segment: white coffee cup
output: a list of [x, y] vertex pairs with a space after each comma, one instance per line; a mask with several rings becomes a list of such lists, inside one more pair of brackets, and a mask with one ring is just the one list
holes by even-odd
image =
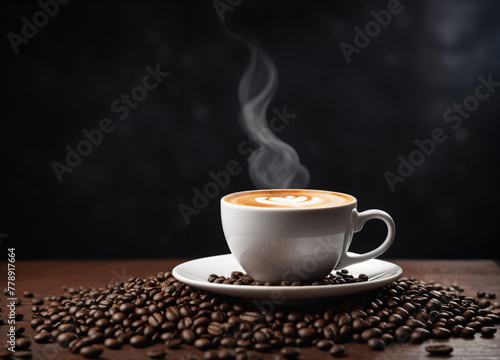
[[[392, 244], [395, 234], [395, 224], [390, 215], [380, 210], [356, 211], [357, 199], [350, 195], [331, 191], [300, 189], [273, 189], [238, 192], [224, 196], [221, 200], [221, 217], [224, 234], [230, 250], [244, 270], [255, 280], [266, 282], [297, 281], [310, 281], [324, 278], [333, 270], [342, 268], [377, 257], [386, 251]], [[360, 231], [366, 221], [371, 219], [380, 219], [386, 223], [388, 230], [386, 238], [382, 244], [375, 249], [363, 254], [347, 253], [354, 233]]]

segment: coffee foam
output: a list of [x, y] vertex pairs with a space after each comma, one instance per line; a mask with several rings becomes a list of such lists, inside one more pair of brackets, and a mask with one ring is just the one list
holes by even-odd
[[261, 190], [259, 191], [254, 191], [232, 194], [225, 197], [225, 201], [232, 204], [248, 206], [272, 208], [304, 208], [327, 207], [343, 205], [354, 201], [354, 197], [344, 194], [318, 190]]

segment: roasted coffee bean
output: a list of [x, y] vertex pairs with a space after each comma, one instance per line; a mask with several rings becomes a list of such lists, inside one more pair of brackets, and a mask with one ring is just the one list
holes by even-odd
[[360, 318], [355, 318], [352, 322], [352, 328], [354, 332], [363, 332], [367, 327], [367, 326], [364, 320]]
[[397, 328], [394, 333], [396, 338], [399, 343], [405, 343], [409, 341], [410, 339], [410, 335], [412, 331], [413, 330], [409, 327], [405, 325], [404, 325]]
[[68, 347], [69, 343], [73, 340], [77, 339], [79, 337], [75, 334], [70, 332], [66, 332], [58, 335], [56, 340], [57, 342], [60, 346], [65, 348]]
[[148, 342], [148, 340], [145, 336], [141, 335], [134, 335], [129, 339], [130, 345], [132, 345], [134, 347], [141, 348], [147, 346]]
[[166, 341], [165, 340], [165, 345], [170, 349], [178, 349], [180, 346], [182, 342], [182, 339], [178, 338], [173, 338]]
[[107, 348], [112, 349], [120, 349], [122, 346], [121, 342], [114, 338], [108, 338], [104, 340], [104, 344]]
[[120, 312], [127, 314], [134, 312], [135, 312], [135, 305], [131, 303], [123, 303], [119, 308]]
[[67, 332], [76, 333], [77, 331], [76, 326], [72, 324], [68, 323], [64, 323], [66, 324], [62, 324], [57, 327], [57, 330], [62, 333]]
[[453, 351], [453, 347], [446, 345], [430, 345], [425, 347], [425, 350], [431, 354], [431, 355], [444, 356], [448, 355]]
[[28, 339], [24, 337], [20, 337], [22, 338], [17, 338], [15, 339], [15, 343], [16, 353], [17, 351], [18, 350], [25, 350], [29, 348], [31, 344], [31, 341]]
[[496, 333], [497, 329], [495, 327], [489, 326], [485, 326], [487, 327], [482, 327], [480, 331], [483, 336], [486, 337], [491, 337]]
[[309, 341], [313, 340], [317, 335], [317, 334], [316, 330], [312, 327], [305, 327], [298, 330], [298, 335], [303, 339]]
[[462, 336], [467, 338], [471, 338], [474, 337], [475, 333], [475, 330], [472, 328], [468, 327], [464, 327], [462, 331]]
[[33, 329], [35, 329], [39, 326], [43, 324], [44, 324], [44, 322], [43, 318], [35, 318], [31, 320], [30, 325]]
[[155, 359], [161, 359], [165, 358], [166, 353], [164, 348], [162, 347], [154, 347], [156, 348], [148, 349], [146, 352], [146, 353], [150, 358]]
[[207, 350], [212, 347], [212, 343], [209, 339], [205, 338], [200, 338], [195, 341], [194, 344], [195, 347], [201, 350]]
[[25, 332], [25, 328], [23, 327], [20, 327], [16, 328], [15, 332], [15, 336], [18, 337]]
[[367, 345], [373, 350], [384, 350], [386, 345], [384, 341], [382, 339], [378, 338], [372, 338], [368, 340]]
[[45, 330], [42, 330], [42, 331], [38, 333], [33, 336], [33, 340], [38, 343], [46, 343], [50, 341], [51, 340], [51, 336], [49, 332]]
[[371, 328], [366, 330], [361, 334], [361, 337], [364, 342], [366, 342], [372, 338], [378, 338], [382, 335], [382, 331], [380, 329], [376, 328]]
[[214, 323], [209, 324], [207, 328], [208, 333], [213, 336], [221, 336], [224, 332], [224, 330], [223, 325], [217, 322], [212, 322]]
[[335, 344], [329, 351], [332, 356], [337, 357], [343, 357], [345, 353], [345, 348], [343, 345], [339, 345]]
[[440, 339], [446, 339], [450, 338], [451, 334], [450, 330], [447, 329], [443, 327], [437, 327], [433, 329], [432, 330], [431, 332], [433, 337]]
[[316, 346], [317, 348], [323, 351], [328, 351], [334, 344], [335, 343], [331, 340], [324, 339], [317, 341]]
[[89, 345], [91, 346], [85, 346], [80, 349], [79, 354], [87, 358], [95, 358], [99, 357], [102, 353], [103, 352], [102, 348], [99, 347], [94, 345]]
[[461, 335], [464, 328], [464, 326], [460, 325], [456, 325], [452, 327], [450, 331], [451, 331], [451, 335], [455, 337], [459, 337]]
[[429, 338], [431, 334], [430, 333], [427, 329], [421, 328], [414, 328], [410, 335], [410, 342], [416, 344], [420, 344], [428, 338]]
[[249, 323], [253, 325], [263, 322], [262, 317], [259, 313], [255, 312], [246, 312], [242, 314], [239, 317], [241, 320]]
[[181, 333], [181, 337], [184, 342], [185, 343], [191, 345], [195, 342], [196, 338], [196, 336], [194, 332], [190, 329], [183, 329]]
[[[415, 279], [403, 278], [372, 292], [329, 304], [315, 306], [306, 311], [299, 308], [279, 308], [272, 312], [265, 308], [258, 310], [251, 304], [222, 298], [197, 290], [178, 281], [169, 273], [159, 273], [154, 276], [136, 278], [95, 289], [76, 287], [63, 296], [47, 296], [35, 307], [31, 325], [36, 331], [34, 341], [41, 342], [68, 338], [61, 343], [74, 353], [92, 344], [105, 342], [106, 347], [111, 348], [129, 343], [133, 346], [147, 346], [162, 342], [168, 347], [177, 347], [183, 342], [205, 351], [209, 348], [227, 348], [221, 354], [230, 358], [248, 358], [252, 348], [261, 352], [298, 346], [312, 346], [335, 353], [338, 348], [332, 342], [354, 342], [367, 343], [370, 348], [377, 349], [394, 342], [407, 342], [420, 343], [429, 338], [447, 338], [451, 335], [467, 337], [479, 330], [488, 335], [493, 324], [500, 322], [500, 317], [484, 302], [480, 304], [474, 298], [457, 294], [457, 288], [450, 288], [434, 283], [426, 284]], [[356, 278], [344, 271], [336, 271], [322, 280], [311, 282], [317, 286], [361, 281], [363, 276]], [[267, 284], [254, 281], [246, 275], [234, 273], [232, 284], [263, 286]], [[312, 285], [306, 282], [297, 283], [283, 282], [274, 286], [299, 286]], [[228, 278], [210, 275], [213, 283], [227, 282]]]

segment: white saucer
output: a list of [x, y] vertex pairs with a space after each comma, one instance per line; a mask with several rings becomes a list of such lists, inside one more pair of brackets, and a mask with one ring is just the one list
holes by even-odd
[[365, 273], [368, 277], [368, 281], [355, 283], [345, 284], [313, 286], [249, 286], [211, 283], [207, 281], [209, 275], [214, 273], [221, 276], [229, 277], [232, 271], [244, 271], [231, 254], [226, 254], [198, 259], [186, 262], [177, 266], [173, 270], [173, 274], [176, 279], [188, 285], [209, 292], [229, 296], [251, 299], [269, 299], [278, 304], [287, 302], [306, 301], [314, 301], [372, 290], [388, 284], [396, 280], [402, 275], [403, 271], [398, 265], [385, 261], [373, 259], [347, 267], [349, 274], [356, 276]]

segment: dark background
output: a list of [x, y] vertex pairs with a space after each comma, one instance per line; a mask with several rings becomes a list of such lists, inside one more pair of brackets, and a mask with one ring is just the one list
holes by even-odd
[[[404, 11], [392, 17], [391, 22], [348, 64], [339, 47], [340, 42], [353, 43], [355, 25], [363, 29], [373, 18], [369, 11], [386, 9], [389, 1], [275, 2], [246, 0], [225, 13], [222, 23], [211, 1], [68, 2], [15, 54], [6, 34], [21, 34], [22, 17], [30, 18], [42, 8], [35, 2], [1, 1], [2, 57], [1, 65], [0, 186], [0, 233], [8, 234], [1, 245], [16, 246], [18, 258], [198, 257], [228, 252], [219, 220], [219, 198], [226, 193], [253, 188], [247, 169], [247, 157], [236, 150], [247, 137], [238, 125], [238, 85], [249, 61], [248, 49], [225, 32], [224, 26], [244, 29], [255, 36], [276, 64], [280, 83], [268, 111], [270, 119], [274, 108], [298, 115], [278, 136], [294, 147], [312, 176], [308, 187], [346, 192], [358, 197], [358, 209], [380, 208], [392, 214], [398, 228], [395, 243], [383, 257], [426, 258], [499, 258], [499, 142], [500, 87], [456, 130], [442, 120], [445, 111], [474, 93], [480, 75], [500, 81], [500, 5], [494, 1], [400, 1]], [[397, 172], [399, 154], [406, 158], [416, 147], [413, 140], [426, 138], [439, 126], [449, 136], [406, 180], [391, 191], [383, 175], [385, 171]], [[68, 144], [73, 148], [83, 139], [82, 130], [96, 128], [105, 116], [117, 127], [60, 183], [51, 166], [53, 161], [64, 163]], [[192, 206], [194, 188], [202, 190], [211, 179], [208, 172], [224, 170], [229, 160], [236, 160], [244, 169], [186, 225], [178, 208], [181, 203]], [[110, 109], [110, 103], [143, 82], [147, 66], [157, 66], [171, 74], [121, 121]], [[354, 251], [369, 250], [384, 237], [384, 225], [371, 221], [355, 238]]]

